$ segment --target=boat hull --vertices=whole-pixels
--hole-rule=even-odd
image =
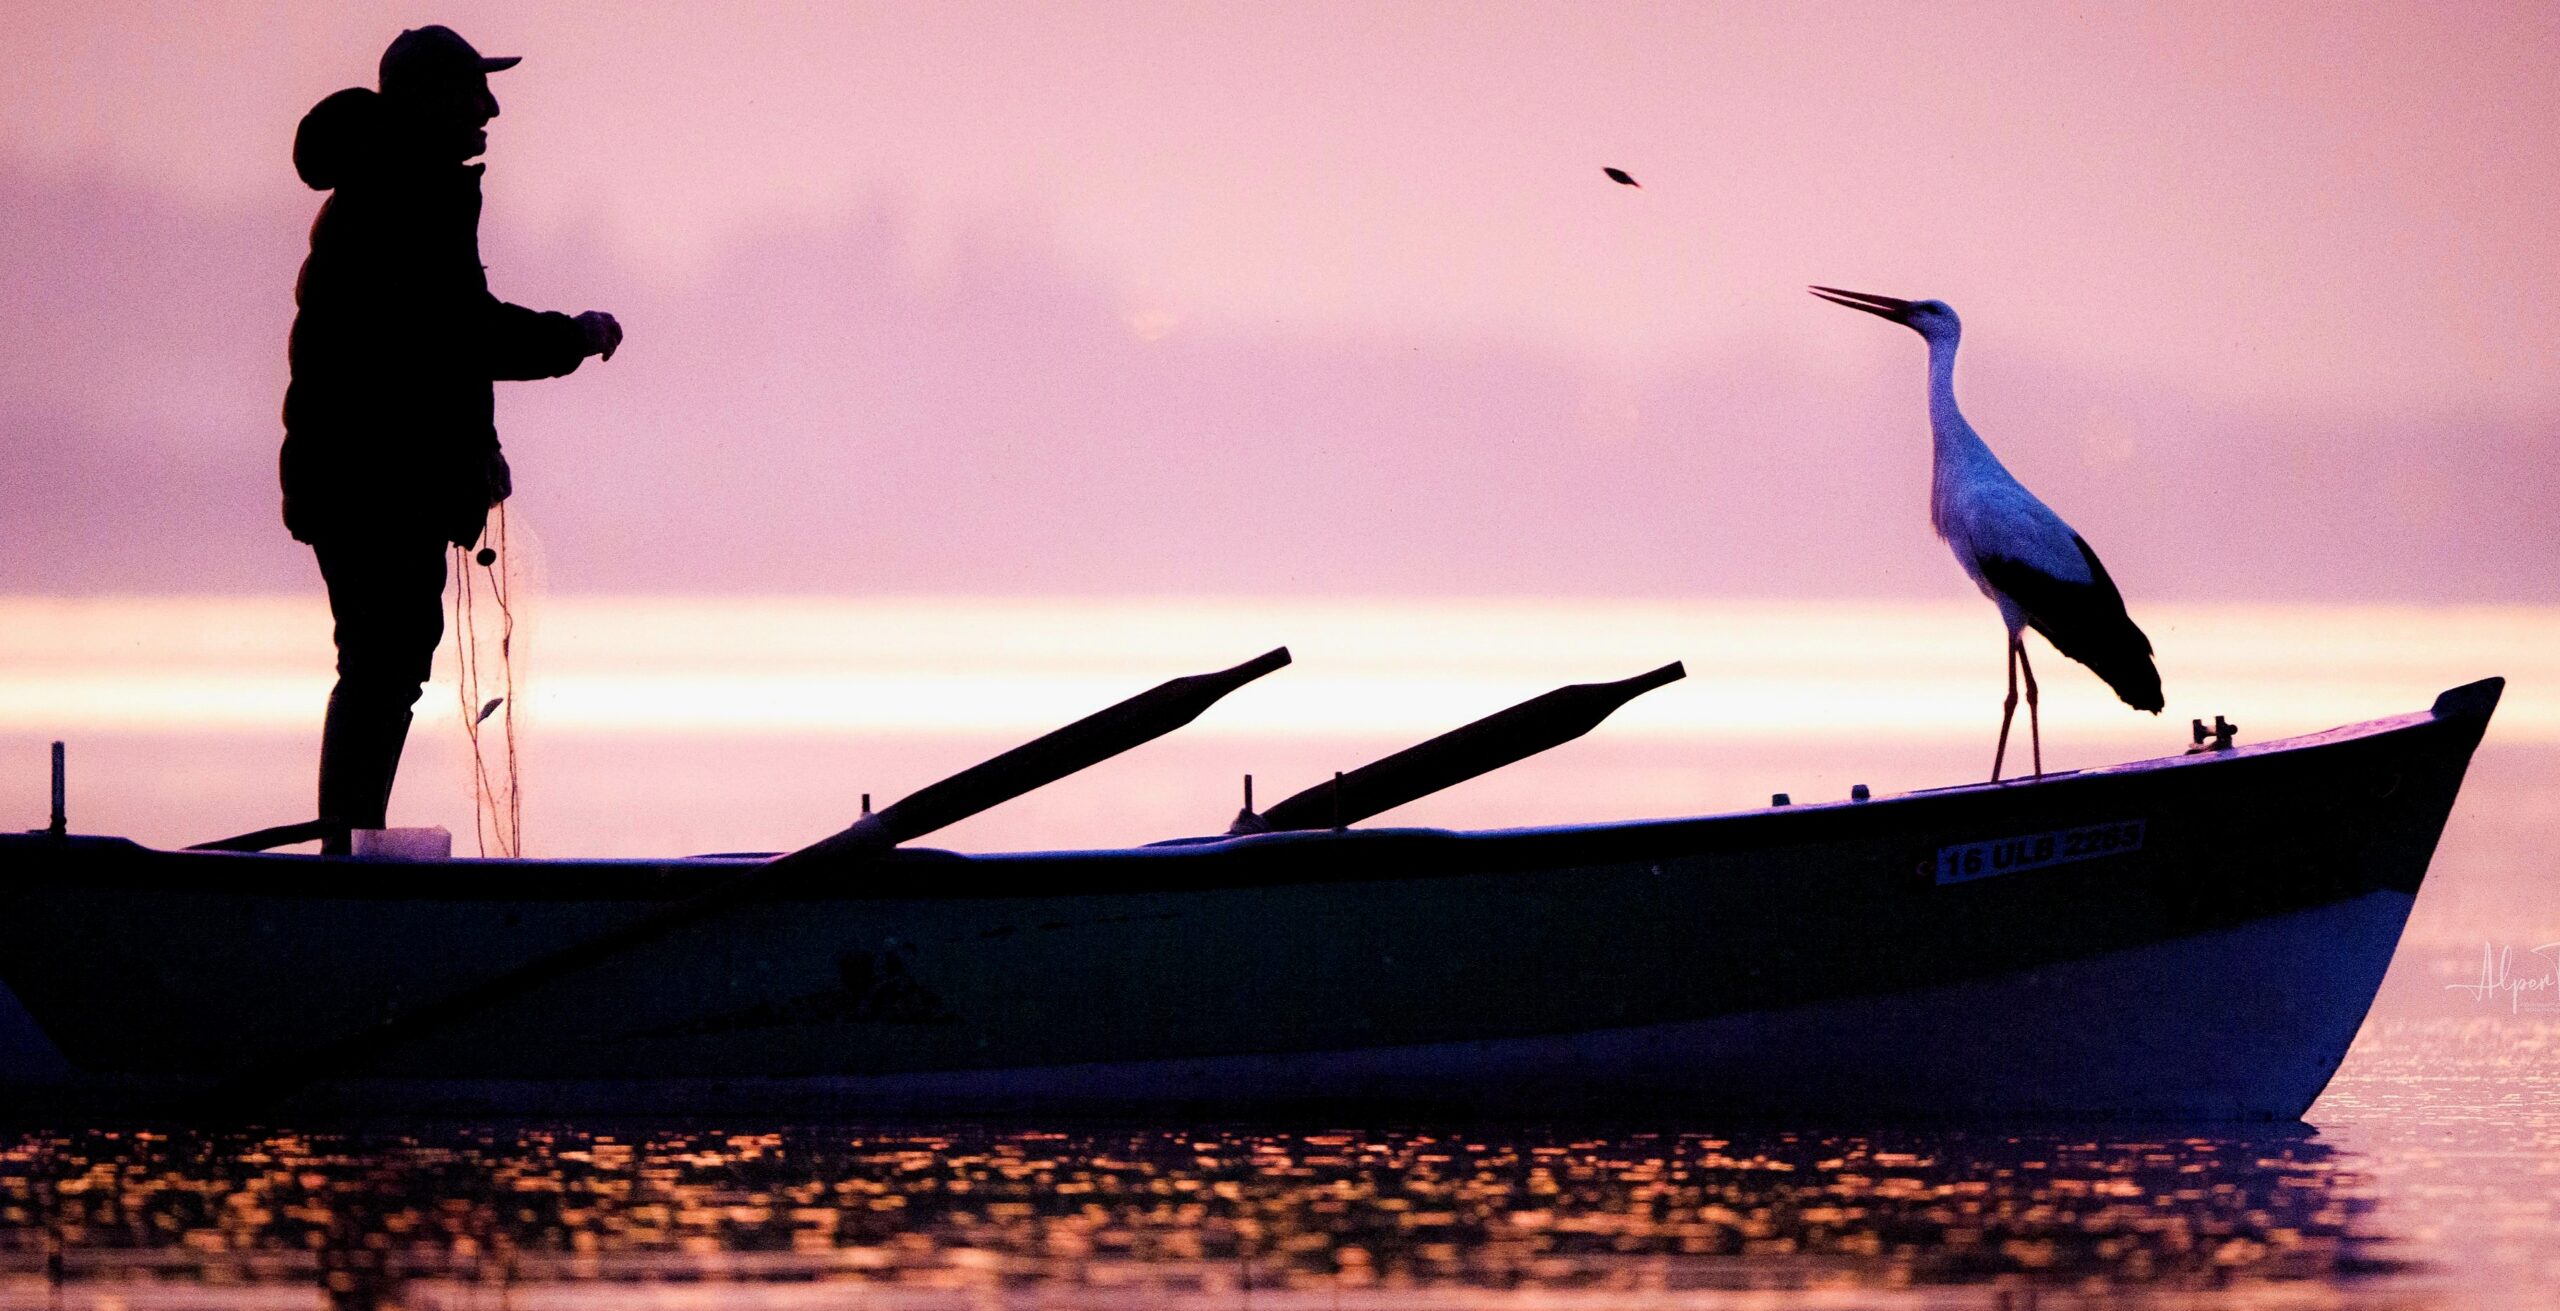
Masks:
[[[320,1091],[440,1109],[781,1110],[851,1114],[1345,1110],[1423,1114],[2294,1118],[2319,1094],[2371,1001],[2498,690],[2492,682],[2448,693],[2433,711],[2281,742],[2018,783],[1699,819],[1479,833],[1389,829],[1287,834],[1130,850],[987,856],[918,851],[826,872],[383,1054]],[[745,868],[739,861],[362,863],[318,858],[152,851],[110,839],[0,838],[0,972],[68,1061],[83,1095],[185,1096],[626,921]]]

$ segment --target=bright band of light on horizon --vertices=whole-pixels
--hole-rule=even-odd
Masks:
[[[541,734],[1020,736],[1050,729],[1170,677],[1218,668],[1288,644],[1297,663],[1227,698],[1185,733],[1260,738],[1427,737],[1565,683],[1617,680],[1681,659],[1690,677],[1632,702],[1608,721],[1611,737],[1658,740],[1769,737],[1912,739],[1988,734],[2003,692],[1997,619],[1972,599],[1925,603],[1118,600],[561,598],[533,608],[521,632],[526,723]],[[2560,744],[2560,607],[2250,606],[2152,606],[2141,613],[2167,674],[2170,708],[2159,720],[2123,708],[2087,673],[2034,639],[2048,733],[2147,742],[2178,734],[2185,719],[2229,715],[2255,740],[2421,709],[2443,688],[2494,674],[2511,679],[2493,737],[2512,744]],[[94,733],[180,735],[315,733],[330,681],[326,606],[317,598],[0,598],[0,730],[70,737]],[[422,731],[444,731],[456,720],[450,635],[419,709]]]

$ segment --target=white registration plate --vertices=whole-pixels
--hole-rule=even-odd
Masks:
[[[2057,831],[2005,837],[1938,848],[1935,863],[1935,883],[1945,885],[2044,868],[2140,850],[2144,840],[2144,820],[2130,820]]]

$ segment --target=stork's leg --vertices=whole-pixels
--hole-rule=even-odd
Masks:
[[[2007,642],[2007,692],[1991,781],[1998,783],[2005,758],[2005,749],[2019,697],[2018,678],[2018,663],[2022,654],[2017,636],[2012,635]]]
[[[2030,711],[2030,726],[2034,773],[2040,777],[2042,773],[2038,708],[2038,689],[2029,658],[2021,639],[2013,639],[2013,644],[2025,681],[2025,699]]]

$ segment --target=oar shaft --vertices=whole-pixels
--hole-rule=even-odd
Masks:
[[[1227,670],[1173,680],[934,784],[817,843],[769,861],[612,929],[498,972],[470,986],[340,1038],[254,1066],[221,1090],[216,1099],[235,1107],[272,1100],[331,1074],[360,1069],[384,1054],[450,1027],[491,1007],[713,916],[731,906],[786,889],[808,874],[839,871],[845,859],[874,856],[905,840],[966,817],[1188,724],[1219,697],[1290,662],[1284,647]]]
[[[1615,682],[1571,685],[1552,691],[1307,789],[1271,806],[1260,815],[1261,831],[1283,831],[1349,825],[1582,736],[1635,696],[1684,677],[1679,661],[1644,674]]]

